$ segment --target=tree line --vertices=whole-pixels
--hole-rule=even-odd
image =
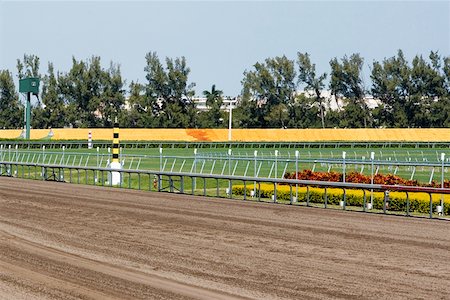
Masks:
[[[236,96],[237,103],[233,113],[233,126],[237,128],[317,128],[430,127],[450,127],[450,56],[442,56],[432,50],[427,58],[417,54],[409,63],[400,49],[395,56],[371,62],[370,84],[366,85],[363,76],[364,59],[358,54],[330,59],[330,73],[318,73],[308,53],[298,53],[294,60],[283,56],[269,58],[255,64],[243,73],[241,94]],[[160,59],[155,51],[145,55],[145,80],[142,84],[133,80],[127,87],[121,75],[120,65],[111,62],[108,68],[102,67],[100,56],[94,56],[85,60],[72,59],[72,66],[68,72],[55,71],[52,62],[48,63],[47,72],[41,73],[39,56],[27,55],[17,61],[17,78],[38,77],[41,81],[41,90],[38,103],[32,107],[32,128],[69,127],[111,127],[116,116],[121,126],[135,128],[222,128],[228,125],[228,114],[221,109],[224,102],[223,92],[214,85],[201,93],[206,99],[207,112],[198,110],[193,100],[195,93],[195,84],[189,80],[190,70],[184,57]],[[0,70],[0,128],[22,128],[24,107],[19,98],[12,73],[8,70]],[[378,107],[369,107],[366,99],[368,95],[379,101]],[[330,90],[334,103],[323,94],[323,90]],[[332,104],[338,109],[331,109]]]

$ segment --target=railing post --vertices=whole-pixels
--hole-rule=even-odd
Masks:
[[[138,173],[138,190],[141,190],[141,175],[142,174]]]
[[[405,194],[406,192],[406,216],[410,216],[410,205],[409,198],[409,194],[406,190]]]
[[[343,210],[346,210],[346,190],[344,187],[343,192]]]
[[[256,179],[257,175],[257,155],[258,151],[256,149],[254,152],[254,176]],[[254,195],[256,195],[256,181],[254,181]]]
[[[206,179],[204,176],[203,181],[203,192],[205,193],[203,193],[205,197],[206,195]]]
[[[290,202],[291,206],[293,203],[293,195],[292,188],[292,184],[289,184],[290,190]]]
[[[344,151],[342,152],[343,166],[343,181],[345,184],[346,180],[346,160],[345,162],[346,156],[346,152]],[[344,205],[345,207],[345,204]]]
[[[273,199],[273,203],[276,203],[277,201],[277,185],[278,184],[274,183],[274,190]]]
[[[299,152],[297,149],[295,152],[295,173],[296,171],[295,179],[298,180],[298,164]],[[296,182],[296,202],[298,202],[298,185]]]
[[[384,193],[384,200],[383,209],[383,213],[386,214],[387,208],[388,210],[387,206],[389,195],[389,191],[386,190]]]
[[[430,201],[430,212],[429,216],[431,220],[433,217],[433,208],[432,199],[432,195],[433,194],[429,193]]]
[[[371,184],[373,187],[374,181],[374,166],[375,152],[371,152],[370,156],[371,160]],[[370,209],[373,209],[373,188],[371,188],[371,193],[370,200],[371,206],[370,204]]]
[[[367,190],[363,189],[363,211],[366,212],[366,191]]]
[[[180,176],[180,193],[184,194],[184,176]]]
[[[128,172],[128,176],[129,174],[128,179],[128,189],[131,189],[131,174],[132,173]]]
[[[308,208],[310,205],[310,199],[309,186],[306,186],[307,193],[306,194],[306,201]]]
[[[219,197],[220,196],[219,183],[219,179],[216,179],[216,196]]]
[[[246,200],[246,194],[247,190],[246,181],[245,180],[243,181],[244,187],[244,200]]]
[[[258,182],[258,201],[261,201],[261,189],[260,186],[261,184],[262,183]]]
[[[231,161],[232,149],[228,149],[228,163],[229,161],[228,168],[228,175],[231,176]],[[231,197],[232,192],[231,189],[232,191],[232,186],[231,179],[229,181],[229,189],[230,199]]]

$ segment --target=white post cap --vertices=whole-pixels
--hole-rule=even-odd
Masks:
[[[194,149],[194,153],[196,156],[197,152],[197,148]]]
[[[375,158],[375,152],[371,152],[370,156],[371,160],[374,160]]]
[[[162,153],[163,149],[162,151],[162,147],[159,148],[159,153]]]
[[[345,159],[346,157],[346,153],[344,150],[342,153],[342,158]]]
[[[228,155],[231,155],[232,153],[232,149],[228,149]]]
[[[254,152],[254,156],[256,157],[258,152],[256,149]]]
[[[299,152],[297,149],[295,152],[295,157],[299,157]]]
[[[441,161],[444,161],[445,159],[445,153],[441,153]]]
[[[275,156],[278,156],[278,150],[275,150]]]

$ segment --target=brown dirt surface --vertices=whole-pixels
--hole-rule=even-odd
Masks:
[[[450,222],[443,221],[310,208],[171,194],[76,185],[5,178],[0,178],[0,299],[300,299],[368,299],[450,299]]]

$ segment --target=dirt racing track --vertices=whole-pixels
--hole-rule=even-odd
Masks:
[[[106,188],[4,178],[0,178],[0,299],[7,299],[262,299],[330,299],[393,298],[450,299],[450,222],[280,205]]]

